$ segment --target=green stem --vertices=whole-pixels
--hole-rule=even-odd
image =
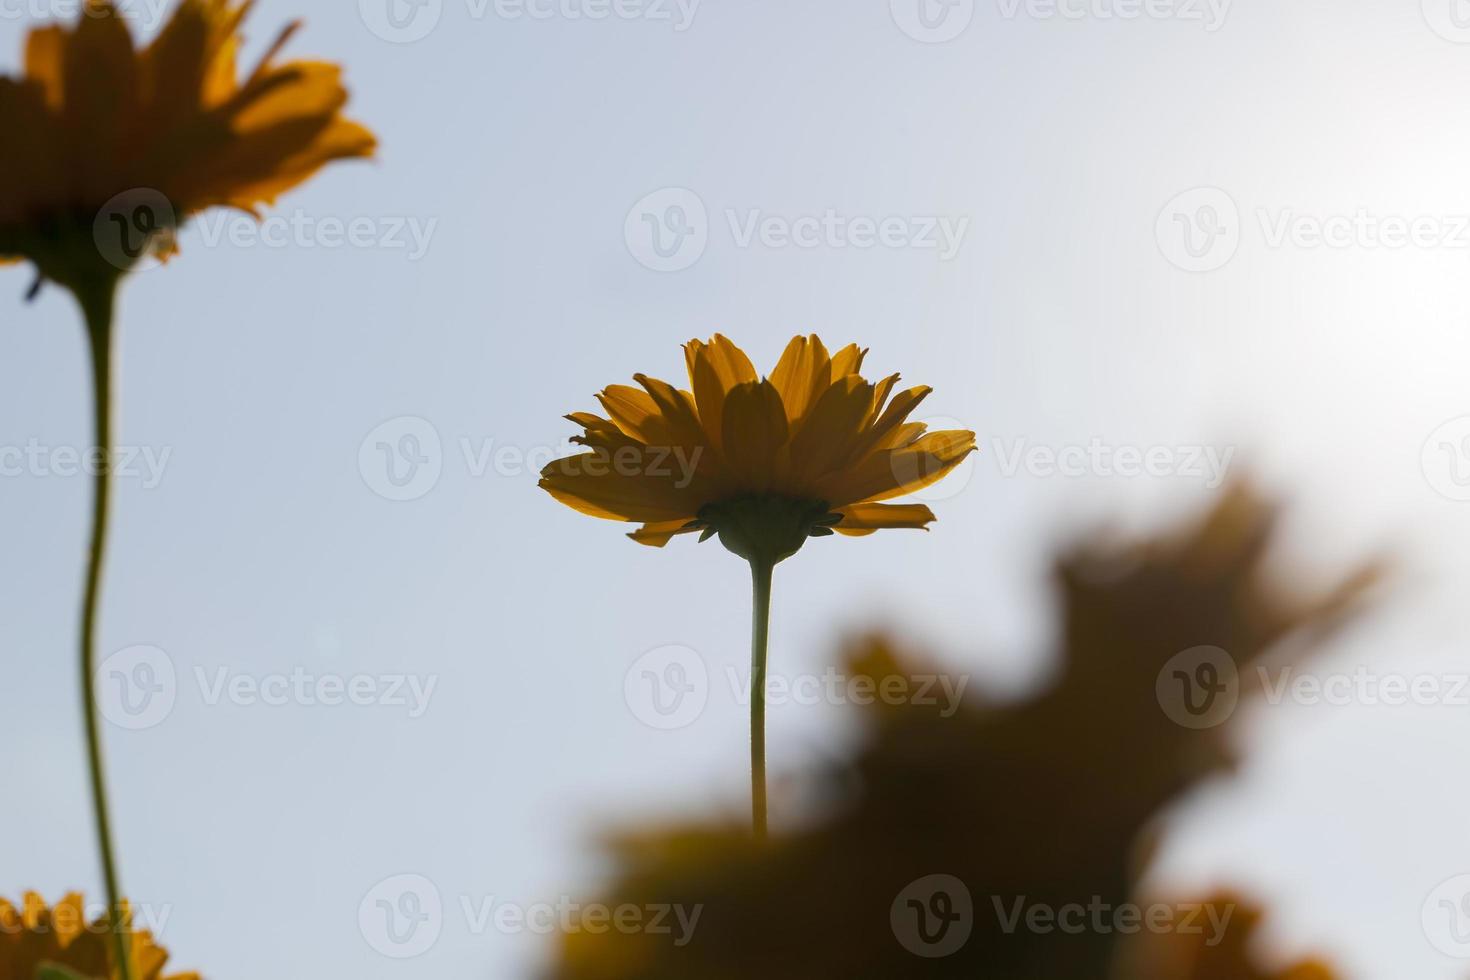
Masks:
[[[104,881],[109,907],[110,929],[114,937],[117,974],[123,980],[132,980],[128,928],[119,885],[106,789],[100,717],[95,688],[97,625],[110,499],[112,448],[112,323],[117,281],[110,279],[76,291],[86,320],[93,379],[95,444],[101,461],[95,476],[91,536],[82,612],[81,643],[82,694],[92,799]]]
[[[751,686],[751,773],[753,830],[757,842],[764,842],[767,838],[767,811],[765,735],[766,682],[769,624],[774,561],[756,559],[751,561],[753,592]]]

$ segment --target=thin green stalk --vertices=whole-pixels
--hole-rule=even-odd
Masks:
[[[95,687],[97,624],[110,503],[112,447],[112,321],[117,282],[111,279],[76,291],[86,320],[93,377],[95,444],[102,462],[95,475],[91,537],[82,611],[81,648],[82,697],[93,807],[105,888],[109,905],[110,930],[113,936],[120,980],[132,980],[128,927],[124,915],[111,828],[103,756],[101,725]]]
[[[773,570],[774,564],[767,560],[751,560],[753,591],[751,687],[751,763],[752,813],[754,834],[757,841],[764,842],[768,836],[765,743],[765,723],[767,656]]]

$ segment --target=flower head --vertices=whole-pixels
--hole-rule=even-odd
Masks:
[[[598,397],[608,417],[583,412],[566,416],[586,431],[573,440],[590,451],[553,462],[542,471],[541,486],[565,504],[591,516],[644,524],[629,536],[644,544],[663,546],[675,534],[697,530],[721,536],[722,543],[742,557],[779,561],[795,552],[807,537],[833,533],[864,535],[882,528],[924,528],[936,518],[926,505],[881,503],[937,483],[975,449],[975,435],[967,431],[927,432],[924,424],[907,420],[931,389],[918,387],[896,392],[899,375],[870,383],[859,374],[866,351],[852,344],[830,355],[817,336],[793,338],[770,377],[760,378],[746,355],[728,339],[716,334],[709,342],[691,341],[684,346],[691,392],[641,374],[634,376],[640,387],[610,385]]]
[[[69,894],[53,907],[48,907],[38,894],[26,893],[19,908],[0,898],[0,980],[34,980],[43,964],[63,968],[68,974],[89,980],[110,980],[121,975],[111,959],[112,943],[108,918],[105,912],[90,923],[80,894]],[[184,973],[163,977],[162,972],[169,954],[154,943],[150,932],[130,931],[130,955],[133,962],[132,976],[138,980],[198,980],[198,974]]]
[[[288,25],[252,72],[241,78],[236,69],[240,26],[251,5],[250,0],[180,0],[170,19],[148,46],[136,50],[126,24],[111,0],[86,0],[78,23],[70,30],[55,24],[29,33],[22,78],[0,77],[0,127],[7,135],[6,151],[0,158],[0,259],[31,259],[43,275],[68,285],[99,270],[99,245],[94,239],[100,212],[121,200],[122,233],[146,240],[146,247],[103,256],[114,269],[137,260],[144,251],[171,252],[174,229],[191,214],[216,205],[251,211],[300,183],[330,160],[372,155],[374,135],[339,114],[347,98],[335,64],[299,61],[277,64],[274,59],[297,25]]]

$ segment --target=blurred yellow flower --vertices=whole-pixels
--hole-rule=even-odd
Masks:
[[[940,481],[976,448],[974,433],[963,431],[926,432],[925,425],[907,419],[931,389],[921,386],[894,393],[899,375],[868,383],[860,374],[865,351],[852,344],[831,355],[816,335],[791,340],[770,378],[760,379],[747,356],[729,340],[716,334],[710,342],[691,341],[684,346],[691,392],[639,373],[639,388],[614,384],[597,396],[609,417],[579,412],[567,417],[586,431],[574,440],[592,451],[556,461],[544,468],[540,485],[565,504],[594,517],[644,523],[631,537],[642,543],[663,547],[673,535],[695,530],[719,534],[728,548],[749,559],[755,551],[777,562],[796,550],[809,534],[865,535],[882,528],[924,528],[936,518],[926,505],[881,503]]]
[[[108,951],[114,947],[108,940],[110,928],[106,915],[89,923],[80,894],[69,894],[53,907],[48,907],[38,894],[26,893],[19,908],[0,898],[0,980],[34,980],[40,967],[47,965],[56,966],[87,980],[111,980],[122,975],[111,961]],[[169,954],[145,930],[131,931],[132,976],[138,980],[200,980],[196,973],[161,974]]]
[[[33,260],[43,275],[75,289],[78,281],[97,274],[93,228],[100,211],[125,192],[144,192],[152,212],[136,231],[149,234],[154,253],[171,252],[173,228],[191,214],[216,205],[251,210],[304,181],[329,160],[371,156],[376,142],[371,132],[339,115],[347,99],[337,66],[321,62],[273,62],[297,24],[288,25],[248,77],[237,77],[238,30],[252,3],[229,0],[182,0],[152,43],[136,51],[123,17],[109,0],[87,0],[76,27],[49,26],[32,31],[26,44],[24,77],[0,79],[0,127],[7,135],[6,152],[0,156],[0,257]]]
[[[209,207],[226,206],[251,212],[306,180],[331,160],[371,156],[377,143],[371,132],[340,115],[348,98],[336,64],[301,61],[276,64],[276,57],[298,25],[285,28],[248,76],[237,73],[241,26],[252,0],[181,0],[154,39],[138,49],[113,0],[84,0],[75,27],[48,26],[29,33],[21,77],[0,77],[0,128],[7,140],[0,162],[0,261],[30,260],[38,271],[36,287],[49,278],[72,292],[83,312],[91,356],[96,448],[102,459],[110,459],[114,304],[121,277],[149,255],[165,257],[175,250],[175,232],[186,218]],[[94,690],[98,613],[109,506],[109,469],[97,470],[81,627],[81,674],[93,810],[111,916],[120,916],[120,888],[106,796],[101,733]],[[113,963],[123,980],[134,980],[128,932],[120,927],[107,930],[114,947]],[[10,947],[10,956],[30,955],[24,947]]]

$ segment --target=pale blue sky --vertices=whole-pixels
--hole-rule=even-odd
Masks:
[[[744,800],[745,711],[718,682],[697,722],[671,732],[645,726],[624,700],[624,674],[646,651],[674,643],[696,650],[716,679],[746,661],[747,571],[714,544],[646,550],[538,492],[532,467],[473,465],[485,443],[534,456],[560,446],[596,389],[640,371],[677,377],[682,340],[722,330],[769,366],[793,332],[871,346],[870,368],[937,389],[924,411],[976,429],[983,453],[940,501],[935,531],[819,541],[779,570],[772,670],[820,672],[834,657],[834,631],[894,622],[982,681],[1019,691],[1046,672],[1049,549],[1105,514],[1143,528],[1216,499],[1201,476],[1064,476],[1005,464],[1022,447],[1209,447],[1295,501],[1284,545],[1318,571],[1390,542],[1404,550],[1410,595],[1395,613],[1342,644],[1335,665],[1408,673],[1463,671],[1470,507],[1436,491],[1457,485],[1420,455],[1440,424],[1470,413],[1470,236],[1455,221],[1470,212],[1470,130],[1463,108],[1470,54],[1435,3],[1240,0],[1214,25],[1178,17],[1109,20],[1091,0],[1079,19],[983,0],[951,41],[929,44],[901,0],[704,0],[683,31],[672,2],[633,19],[513,18],[468,0],[423,7],[435,26],[412,44],[384,41],[376,0],[314,8],[290,51],[345,63],[357,116],[382,138],[378,163],[335,167],[276,209],[298,225],[280,248],[208,222],[185,233],[178,261],[130,280],[121,307],[120,443],[169,454],[157,486],[121,480],[103,626],[104,653],[147,644],[165,651],[178,676],[174,708],[152,728],[107,729],[124,878],[137,900],[172,908],[163,936],[180,964],[211,976],[528,977],[544,958],[545,937],[474,931],[459,900],[529,903],[589,893],[601,873],[591,835],[615,820]],[[1230,879],[1274,901],[1291,942],[1339,949],[1354,976],[1448,978],[1465,973],[1425,937],[1420,906],[1439,882],[1470,870],[1470,794],[1463,779],[1470,707],[1261,707],[1243,776],[1182,812],[1165,864],[1183,881]],[[0,704],[8,744],[0,768],[12,802],[0,817],[4,887],[98,891],[75,702],[74,629],[88,485],[51,468],[0,477],[8,530],[0,613],[12,639]],[[88,440],[82,337],[68,298],[53,289],[27,307],[28,272],[0,271],[0,447],[81,447]],[[280,674],[437,678],[421,716],[402,706],[209,703],[219,670],[257,680]],[[825,216],[967,225],[952,258],[925,248],[742,245],[750,220]],[[380,880],[405,873],[431,879],[447,906],[439,940],[418,959],[383,958],[358,929],[358,905]],[[634,203],[666,187],[691,190],[706,211],[704,254],[679,272],[646,269],[624,235]],[[441,440],[438,483],[417,500],[384,500],[359,466],[365,437],[401,417],[424,419]],[[1222,268],[1188,273],[1156,221],[1176,194],[1217,187],[1238,210],[1238,250]],[[1274,240],[1279,227],[1365,211],[1378,218],[1436,218],[1436,245],[1388,248],[1369,236],[1340,249]],[[771,711],[772,769],[797,768],[842,738],[842,708],[789,705]],[[408,221],[429,235],[426,249],[328,245],[320,220],[360,218],[379,236]],[[300,5],[261,0],[248,29],[255,52]],[[0,65],[15,69],[27,18],[0,16]]]

